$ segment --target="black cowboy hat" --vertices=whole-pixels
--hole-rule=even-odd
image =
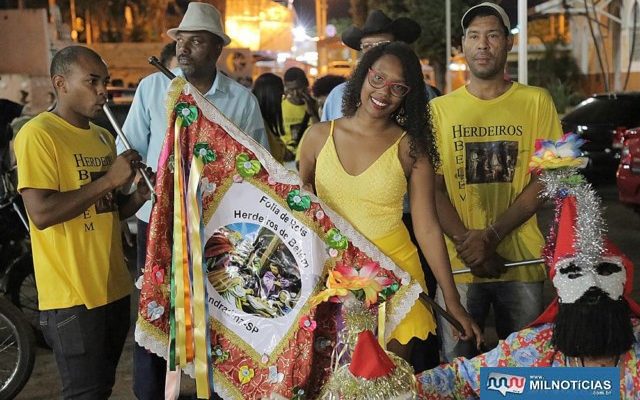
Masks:
[[[393,20],[379,10],[373,10],[368,16],[362,29],[352,26],[346,29],[342,35],[342,40],[344,44],[353,49],[360,51],[361,39],[365,36],[380,33],[391,33],[396,41],[402,41],[409,44],[414,42],[419,36],[421,32],[421,28],[417,22],[409,18],[403,17]]]

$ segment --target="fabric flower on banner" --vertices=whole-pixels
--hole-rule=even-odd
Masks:
[[[290,208],[296,211],[304,211],[310,208],[311,202],[309,195],[301,195],[299,189],[294,189],[289,192],[287,198],[287,202]]]
[[[205,142],[200,142],[195,144],[194,149],[194,155],[202,159],[203,163],[206,164],[212,162],[216,160],[217,156],[214,150],[210,149],[209,144]]]
[[[305,390],[299,387],[294,387],[293,390],[293,398],[292,396],[291,400],[303,400],[306,398],[305,395]]]
[[[340,302],[339,298],[343,299],[349,295],[354,296],[348,289],[344,288],[333,288],[328,288],[322,291],[312,298],[311,305],[317,305],[324,302],[331,301]],[[333,271],[330,271],[329,273],[330,277]]]
[[[344,236],[341,233],[337,228],[331,228],[326,235],[325,240],[328,246],[333,249],[339,250],[343,250],[347,249],[348,245],[348,239]]]
[[[399,290],[400,286],[397,282],[393,282],[392,284],[384,288],[380,293],[380,297],[384,300],[385,300],[389,297],[394,294]]]
[[[186,127],[190,126],[193,122],[197,120],[198,116],[198,110],[195,105],[191,105],[185,102],[179,102],[175,107],[176,115],[182,116],[182,126]]]
[[[535,153],[532,157],[529,165],[531,169],[554,169],[568,167],[578,167],[582,165],[584,161],[578,158],[581,154],[580,148],[586,141],[573,133],[567,133],[557,141],[551,140],[547,140],[537,139],[535,146]]]
[[[238,172],[243,178],[247,178],[251,177],[255,175],[259,172],[261,168],[261,163],[257,160],[251,160],[246,153],[240,153],[236,158],[236,168]]]
[[[248,367],[247,365],[244,365],[239,368],[238,374],[238,378],[241,384],[246,384],[250,382],[253,378],[255,373],[253,369]]]
[[[385,276],[377,276],[381,269],[380,264],[373,262],[367,262],[359,268],[349,266],[343,263],[339,263],[329,274],[326,285],[327,288],[314,297],[313,302],[316,304],[326,301],[332,297],[343,297],[347,295],[351,292],[358,298],[365,301],[365,306],[369,307],[377,302],[378,294],[383,291],[386,287],[396,284],[393,280]]]
[[[269,369],[268,378],[268,382],[274,384],[281,383],[284,379],[284,375],[282,372],[278,372],[277,367],[275,366],[270,366]]]
[[[205,197],[214,193],[217,187],[217,186],[214,182],[210,182],[208,178],[206,177],[201,179],[201,192],[203,196],[204,197]]]
[[[222,363],[228,359],[230,355],[230,353],[229,352],[224,350],[220,345],[216,345],[213,349],[212,354],[214,356],[215,360],[214,362],[217,364]]]
[[[159,285],[163,283],[164,283],[164,276],[165,274],[164,269],[157,265],[154,265],[152,269],[152,277],[154,282]]]
[[[309,332],[313,332],[316,329],[317,325],[316,321],[312,319],[307,316],[304,316],[299,320],[299,324],[301,328]]]
[[[150,321],[154,321],[160,318],[164,313],[164,307],[160,305],[155,301],[152,301],[147,304],[147,315]]]

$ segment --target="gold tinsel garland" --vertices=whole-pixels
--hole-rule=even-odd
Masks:
[[[376,316],[372,310],[363,307],[360,302],[356,305],[343,304],[344,330],[340,333],[343,335],[341,340],[348,348],[352,350],[354,349],[360,332],[367,330],[376,331]]]
[[[414,399],[417,395],[417,385],[413,369],[405,360],[388,351],[387,353],[396,366],[392,372],[387,376],[369,380],[359,377],[354,376],[349,369],[349,365],[344,365],[338,368],[333,374],[322,390],[320,397],[323,400],[365,400]]]

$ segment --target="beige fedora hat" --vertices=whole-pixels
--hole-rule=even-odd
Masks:
[[[231,40],[224,32],[222,20],[219,11],[213,6],[209,4],[200,2],[190,2],[182,20],[179,26],[168,30],[167,35],[175,40],[176,34],[180,31],[207,31],[221,38],[225,46],[229,44]]]

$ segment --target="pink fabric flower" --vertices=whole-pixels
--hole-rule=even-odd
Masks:
[[[300,327],[305,330],[309,332],[313,332],[316,328],[317,324],[315,320],[313,320],[307,316],[303,316],[300,320],[299,323]]]
[[[152,269],[152,278],[155,284],[163,284],[164,282],[164,278],[165,274],[164,269],[157,265],[154,265]]]

